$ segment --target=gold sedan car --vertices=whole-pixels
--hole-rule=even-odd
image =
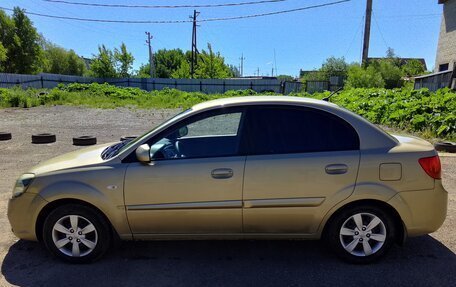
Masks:
[[[380,258],[396,242],[401,243],[409,236],[417,236],[433,232],[441,226],[446,216],[447,193],[442,186],[439,156],[431,144],[418,138],[389,135],[359,116],[328,102],[310,99],[274,96],[230,98],[203,103],[183,112],[135,140],[91,147],[56,157],[33,168],[18,179],[9,203],[8,215],[14,234],[21,239],[42,241],[51,253],[64,260],[75,263],[88,262],[98,259],[107,251],[113,240],[238,239],[325,239],[337,254],[350,262],[367,263]]]

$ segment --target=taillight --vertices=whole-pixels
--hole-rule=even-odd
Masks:
[[[439,156],[435,155],[437,156],[428,157],[419,159],[419,162],[424,171],[431,177],[435,179],[441,179],[441,165],[440,161]]]

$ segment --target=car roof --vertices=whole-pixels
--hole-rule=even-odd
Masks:
[[[197,111],[209,109],[217,107],[228,106],[237,106],[257,104],[291,104],[300,105],[305,104],[314,106],[318,106],[337,107],[337,105],[326,101],[309,98],[302,97],[288,96],[246,96],[242,97],[231,97],[213,100],[201,103],[196,105],[192,107],[192,110]]]

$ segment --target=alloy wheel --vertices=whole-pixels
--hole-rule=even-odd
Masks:
[[[52,231],[52,239],[57,249],[64,254],[71,257],[82,257],[91,253],[97,245],[98,239],[98,234],[94,224],[87,219],[79,215],[67,215],[60,218],[54,225]]]
[[[376,253],[384,245],[387,234],[384,222],[376,215],[369,213],[358,213],[349,217],[343,224],[339,232],[340,242],[345,250],[349,253],[355,256],[362,257],[369,256]]]

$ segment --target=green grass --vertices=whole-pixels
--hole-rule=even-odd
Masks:
[[[414,90],[408,88],[400,89],[348,89],[333,97],[331,101],[364,117],[374,123],[395,129],[408,132],[431,139],[437,139],[456,140],[456,92],[446,89],[442,89],[436,92],[430,92],[426,89]],[[0,89],[0,107],[19,107],[26,108],[43,105],[68,105],[101,108],[131,107],[144,109],[155,108],[180,108],[185,109],[202,102],[219,98],[239,96],[262,95],[251,90],[235,91],[229,91],[223,94],[207,94],[195,92],[185,92],[173,89],[167,89],[149,92],[136,88],[125,88],[104,84],[76,84],[62,85],[50,90],[29,89],[25,90],[18,88]],[[326,92],[311,95],[306,93],[297,93],[292,96],[305,97],[311,97],[320,99],[330,94]],[[275,95],[271,93],[267,95]]]

